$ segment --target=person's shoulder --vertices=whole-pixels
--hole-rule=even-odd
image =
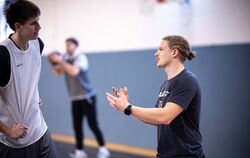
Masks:
[[[0,45],[3,46],[8,47],[12,42],[10,38],[7,38],[1,42]]]
[[[77,56],[80,57],[87,57],[87,55],[85,53],[81,52],[77,52]]]
[[[0,45],[0,55],[3,60],[3,56],[5,59],[5,57],[9,57],[9,52],[6,46],[2,45]]]
[[[42,39],[38,37],[37,39],[31,40],[29,42],[30,44],[36,46],[34,45],[38,45],[39,46],[39,50],[41,51],[39,51],[41,55],[42,53],[44,48],[44,44],[42,40],[40,40]]]
[[[178,81],[183,84],[187,83],[185,84],[191,84],[193,85],[198,83],[198,79],[197,75],[196,75],[190,71],[189,71],[185,69],[180,75]]]
[[[182,70],[184,71],[180,74],[180,78],[187,79],[196,79],[194,80],[198,79],[197,75],[190,71],[185,69],[186,70]]]
[[[79,60],[87,60],[87,57],[85,53],[79,52],[78,54],[77,52],[76,58]]]
[[[7,66],[3,63],[9,63],[10,61],[10,54],[7,48],[8,47],[3,46],[5,45],[0,45],[0,57],[1,61],[6,61],[4,62],[0,62],[1,67],[0,65],[1,68],[3,68]]]
[[[192,72],[187,70],[187,74],[188,78],[189,78],[194,81],[197,82],[199,81],[197,80],[199,80],[197,75]]]
[[[7,49],[5,45],[0,44],[0,47],[1,51],[5,49]]]

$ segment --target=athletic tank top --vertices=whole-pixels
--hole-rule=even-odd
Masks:
[[[78,75],[73,77],[74,76],[71,76],[66,73],[65,74],[65,78],[68,91],[69,95],[70,95],[71,101],[74,101],[86,99],[89,100],[90,98],[91,97],[96,95],[96,91],[95,90],[91,84],[89,80],[88,74],[88,70],[84,70],[83,68],[80,68],[80,71]],[[84,56],[84,54],[82,54],[78,55],[69,57],[67,55],[63,57],[67,62],[73,65],[76,65],[76,60],[80,59],[81,56]],[[77,61],[80,62],[82,61]],[[83,60],[82,62],[84,62]]]
[[[6,47],[10,55],[11,65],[11,72],[10,79],[8,83],[5,87],[0,87],[0,119],[3,123],[9,127],[12,127],[14,123],[22,124],[28,126],[27,135],[23,138],[15,139],[7,138],[4,134],[0,132],[0,142],[10,147],[15,148],[19,148],[27,146],[32,144],[39,140],[47,130],[47,126],[42,115],[41,111],[39,107],[39,99],[38,84],[40,75],[41,67],[41,60],[40,49],[38,40],[33,40],[29,41],[29,47],[26,51],[22,51],[18,49],[14,43],[8,38],[0,44]]]

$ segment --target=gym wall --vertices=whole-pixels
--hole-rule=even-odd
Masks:
[[[143,6],[141,2],[154,1],[156,0],[73,0],[75,1],[62,0],[58,1],[54,0],[31,0],[40,6],[42,12],[40,19],[41,27],[40,36],[45,42],[45,54],[55,49],[64,50],[64,39],[70,36],[74,36],[78,38],[80,42],[80,50],[88,53],[101,52],[119,52],[125,50],[139,50],[150,49],[158,47],[159,43],[164,36],[172,34],[179,34],[187,38],[190,43],[196,46],[243,43],[250,42],[250,0],[201,0],[177,0],[190,3],[184,3],[172,2],[161,4],[154,3],[152,13],[148,14],[142,14],[140,10]]]
[[[248,148],[250,145],[249,132],[250,134],[250,127],[249,123],[250,117],[249,113],[250,109],[250,86],[249,82],[250,78],[249,72],[250,44],[237,44],[235,45],[229,45],[198,47],[193,48],[197,51],[197,58],[191,62],[186,61],[186,68],[196,73],[199,77],[202,90],[202,106],[200,127],[202,132],[204,149],[207,157],[216,158],[233,158],[237,157],[244,158],[248,158],[250,155]],[[100,125],[108,142],[152,149],[156,149],[156,127],[144,124],[136,120],[132,117],[128,117],[123,114],[118,113],[111,108],[106,100],[105,92],[110,91],[112,86],[122,87],[126,85],[129,88],[130,102],[136,105],[144,107],[153,107],[157,98],[160,86],[166,78],[166,73],[162,70],[157,68],[154,57],[155,50],[149,49],[138,51],[126,51],[120,52],[87,54],[90,66],[90,78],[98,93],[98,112]],[[59,78],[53,76],[48,64],[46,57],[44,57],[41,77],[40,82],[40,94],[43,101],[42,111],[52,133],[73,136],[73,131],[71,125],[70,102],[68,98],[66,89],[63,77]],[[87,138],[94,139],[93,135],[89,130],[89,128],[85,128]]]

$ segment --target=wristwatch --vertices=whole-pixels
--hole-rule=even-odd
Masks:
[[[132,105],[129,104],[125,110],[124,108],[124,114],[129,116],[132,112],[132,108],[131,110],[132,106]]]

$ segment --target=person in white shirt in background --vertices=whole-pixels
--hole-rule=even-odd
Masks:
[[[55,75],[60,75],[64,74],[65,76],[67,88],[71,99],[71,106],[73,121],[73,125],[75,134],[76,144],[76,150],[74,156],[76,158],[86,158],[87,156],[86,151],[85,153],[84,149],[83,138],[84,140],[82,121],[83,123],[83,117],[86,116],[88,121],[88,124],[91,130],[95,135],[99,145],[99,151],[97,155],[98,158],[105,158],[110,157],[110,151],[106,148],[104,139],[101,131],[98,124],[97,118],[97,114],[96,109],[97,111],[96,100],[96,92],[89,80],[88,73],[88,62],[87,58],[85,54],[77,54],[76,50],[79,44],[75,38],[71,37],[71,38],[66,39],[66,53],[64,56],[57,52],[53,52],[49,54],[48,59],[51,66],[52,70]]]

